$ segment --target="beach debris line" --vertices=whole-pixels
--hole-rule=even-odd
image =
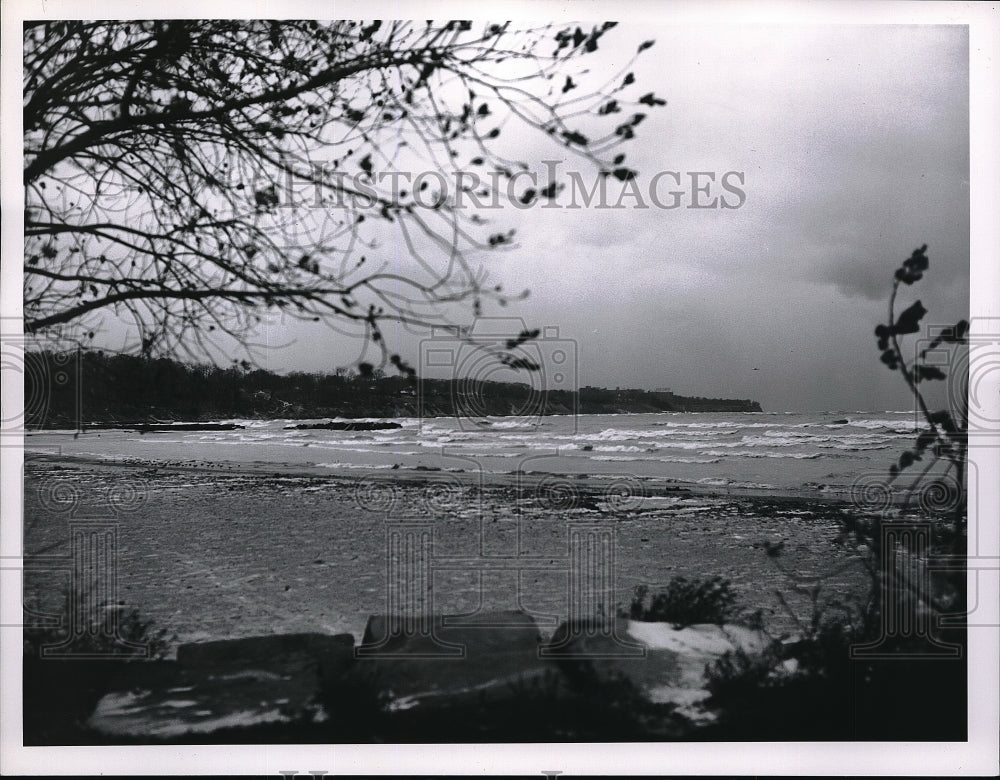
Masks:
[[[116,423],[95,423],[83,425],[83,430],[98,430],[113,429],[136,430],[142,433],[152,432],[201,431],[229,431],[243,429],[247,426],[234,423],[209,423],[196,422],[192,423],[132,423],[128,424]]]

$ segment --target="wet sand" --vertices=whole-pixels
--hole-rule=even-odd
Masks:
[[[746,614],[761,609],[767,628],[776,635],[795,633],[797,620],[809,620],[810,599],[795,589],[823,577],[825,594],[840,599],[865,595],[868,580],[857,560],[836,542],[840,518],[852,508],[827,498],[683,490],[664,481],[526,474],[480,476],[437,471],[313,473],[297,465],[184,462],[110,462],[55,455],[33,457],[25,453],[25,602],[53,612],[69,580],[70,518],[101,517],[117,531],[116,569],[120,607],[133,608],[182,642],[288,632],[350,632],[360,640],[369,614],[385,611],[387,602],[387,522],[416,522],[433,529],[433,610],[447,614],[520,607],[534,613],[545,635],[567,616],[568,537],[573,524],[588,523],[614,533],[614,603],[627,607],[635,585],[663,586],[674,576],[730,579]],[[779,567],[764,549],[765,542],[785,544]],[[52,555],[46,570],[33,569],[30,559]]]

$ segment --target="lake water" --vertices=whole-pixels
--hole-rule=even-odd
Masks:
[[[509,474],[519,471],[619,478],[623,476],[718,488],[847,494],[856,480],[887,472],[889,466],[914,439],[918,424],[912,410],[850,413],[674,413],[467,419],[448,418],[379,420],[400,423],[400,428],[369,431],[293,430],[302,420],[227,420],[246,427],[230,431],[168,431],[142,434],[126,430],[91,431],[75,437],[54,431],[27,435],[25,449],[104,459],[265,466],[293,466],[320,473],[353,472],[357,469],[405,473],[415,470]]]

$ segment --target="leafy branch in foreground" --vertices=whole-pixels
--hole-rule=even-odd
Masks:
[[[903,503],[883,502],[877,512],[866,506],[859,513],[844,512],[839,543],[850,543],[872,580],[867,600],[853,607],[822,597],[822,580],[811,587],[812,617],[808,623],[797,622],[801,635],[793,642],[773,646],[759,658],[733,652],[705,669],[713,704],[722,709],[727,738],[774,738],[774,721],[785,718],[784,739],[963,739],[965,734],[966,680],[965,654],[959,651],[949,665],[927,652],[927,643],[936,641],[917,625],[938,629],[953,647],[965,646],[965,629],[958,620],[945,626],[939,618],[962,616],[966,603],[965,555],[966,503],[964,476],[967,451],[968,416],[965,381],[952,398],[955,409],[932,410],[922,389],[925,382],[949,380],[945,367],[957,364],[955,351],[967,346],[969,325],[964,319],[921,342],[908,361],[902,345],[904,336],[918,334],[927,311],[919,299],[896,315],[896,299],[902,285],[910,286],[921,280],[929,265],[924,244],[896,270],[888,306],[888,322],[875,329],[883,364],[902,376],[926,425],[915,441],[890,468],[890,484],[919,461],[927,464],[903,490]],[[921,488],[917,514],[921,521],[931,518],[929,549],[914,549],[882,532],[885,526],[913,518],[912,497]],[[780,564],[781,545],[766,545],[767,553],[785,573],[790,571]],[[878,647],[888,655],[853,656],[856,647]],[[925,480],[944,461],[929,487],[942,493],[927,501]],[[930,572],[930,559],[942,556],[946,563],[942,571]],[[779,591],[778,596],[791,616],[795,615]],[[943,519],[945,510],[954,518],[950,525]]]
[[[965,602],[965,568],[957,564],[966,553],[967,496],[965,482],[968,425],[967,378],[958,382],[943,369],[960,365],[961,350],[968,347],[969,322],[965,320],[938,330],[916,344],[909,360],[903,346],[903,337],[920,333],[927,310],[919,299],[897,314],[895,305],[902,285],[911,286],[921,280],[929,267],[926,244],[914,251],[895,272],[888,302],[888,323],[876,326],[875,334],[882,361],[890,370],[899,372],[914,398],[915,405],[925,424],[911,447],[904,450],[889,468],[888,480],[878,486],[887,503],[876,511],[863,504],[860,513],[844,513],[839,543],[850,543],[871,577],[871,592],[863,613],[858,641],[869,638],[872,631],[882,631],[886,599],[906,593],[910,603],[927,617],[928,625],[938,625],[940,616],[961,609]],[[895,549],[895,566],[887,566],[883,548],[883,528],[915,513],[923,520],[930,520],[930,547],[925,553],[948,560],[947,568],[930,573],[927,560],[917,560],[917,551]],[[923,389],[926,382],[949,382],[951,408],[932,410]],[[890,486],[918,463],[924,465],[901,490],[902,502],[893,501]],[[914,496],[918,496],[917,507],[912,506]]]
[[[944,328],[908,362],[901,346],[902,336],[921,332],[921,319],[928,313],[919,299],[897,316],[895,312],[896,297],[902,283],[909,286],[920,280],[929,266],[926,244],[914,251],[895,273],[888,309],[888,323],[876,326],[875,334],[882,361],[890,370],[899,371],[913,395],[918,409],[927,424],[927,429],[919,434],[912,449],[907,449],[890,468],[891,479],[895,480],[907,469],[928,457],[926,466],[907,488],[907,500],[940,459],[947,461],[943,477],[953,470],[960,495],[956,496],[954,522],[956,531],[960,530],[964,520],[964,508],[961,494],[964,489],[964,473],[967,454],[968,419],[967,398],[967,381],[956,394],[957,407],[954,411],[946,409],[931,411],[920,388],[923,382],[947,380],[947,375],[939,366],[943,362],[937,359],[933,365],[928,362],[929,355],[937,356],[939,349],[967,346],[969,323],[963,319],[950,328]],[[944,364],[954,364],[951,359]]]

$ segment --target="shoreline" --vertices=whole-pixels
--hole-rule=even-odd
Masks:
[[[498,487],[535,486],[549,478],[564,480],[591,494],[604,492],[611,483],[635,480],[643,489],[643,497],[665,497],[686,494],[707,498],[736,498],[788,502],[804,501],[835,506],[852,506],[850,491],[815,490],[768,487],[748,487],[732,484],[704,484],[666,477],[644,476],[611,473],[599,474],[547,471],[516,471],[501,472],[460,470],[423,466],[392,468],[363,466],[334,468],[320,465],[274,461],[207,461],[199,460],[179,461],[119,456],[102,458],[91,456],[47,453],[24,447],[25,462],[84,466],[100,470],[139,469],[169,472],[193,472],[205,474],[286,478],[327,479],[333,482],[356,482],[362,479],[379,478],[402,484],[423,485],[443,477],[469,485],[479,484],[483,488]]]

